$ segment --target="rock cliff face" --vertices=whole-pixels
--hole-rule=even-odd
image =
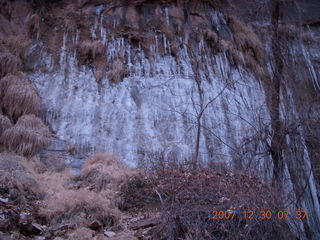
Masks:
[[[317,1],[283,1],[277,5],[278,13],[276,18],[268,1],[171,1],[97,1],[51,1],[46,4],[41,1],[14,1],[2,9],[1,21],[7,25],[0,32],[2,39],[16,31],[30,39],[24,63],[24,69],[30,81],[34,83],[42,100],[43,117],[57,137],[77,147],[79,152],[84,154],[96,151],[108,151],[119,155],[128,165],[152,167],[159,163],[167,165],[178,162],[186,164],[226,164],[236,169],[260,174],[270,181],[278,167],[276,159],[281,160],[285,188],[291,210],[308,209],[308,219],[300,222],[297,233],[301,238],[319,239],[320,212],[319,205],[319,135],[319,66],[320,60],[319,37],[319,16],[316,10],[320,5]]]

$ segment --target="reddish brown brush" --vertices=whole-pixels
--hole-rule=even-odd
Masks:
[[[43,124],[41,120],[34,115],[25,115],[20,118],[15,126],[12,127],[3,132],[0,139],[2,144],[4,144],[8,149],[17,153],[18,154],[28,157],[34,156],[36,154],[44,148],[50,143],[51,134],[48,128]]]
[[[170,170],[163,175],[155,177],[156,189],[163,199],[163,217],[165,220],[162,225],[163,231],[159,231],[160,239],[211,239],[211,237],[218,239],[259,239],[263,236],[269,236],[269,238],[279,237],[283,239],[291,235],[288,226],[282,221],[276,218],[268,219],[234,219],[218,218],[214,219],[213,211],[221,211],[232,210],[241,215],[245,211],[252,211],[257,214],[262,210],[276,212],[280,206],[278,201],[276,192],[267,184],[263,182],[256,177],[228,172],[222,174],[211,169],[201,169],[193,173],[177,170]]]
[[[288,239],[292,236],[290,230],[285,222],[274,217],[270,219],[259,219],[257,217],[261,210],[276,212],[280,207],[280,201],[278,201],[277,192],[257,177],[240,174],[236,174],[230,171],[226,170],[222,173],[208,168],[192,172],[176,169],[165,170],[164,172],[149,176],[145,179],[141,178],[141,180],[131,179],[129,183],[130,188],[122,188],[122,198],[130,201],[132,194],[137,202],[146,204],[156,197],[158,198],[158,206],[160,206],[162,217],[162,223],[156,227],[153,237],[153,239],[247,239]],[[251,211],[255,213],[255,219],[241,218],[227,219],[227,217],[215,218],[213,211],[236,211],[238,216],[243,216],[244,211]],[[137,192],[139,196],[134,196],[135,192]]]

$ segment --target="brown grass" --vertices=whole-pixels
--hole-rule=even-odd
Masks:
[[[39,184],[31,173],[23,165],[23,158],[14,154],[5,152],[0,154],[0,184],[1,194],[8,197],[13,199],[20,203],[24,203],[27,199],[32,200],[40,197],[41,193],[39,186]]]
[[[264,77],[265,71],[266,71],[263,66],[265,62],[265,56],[261,41],[251,28],[247,27],[243,22],[234,16],[230,16],[228,20],[230,28],[231,28],[238,51],[242,51],[244,53],[244,57],[246,66],[255,72],[258,77]],[[235,58],[235,61],[240,60],[240,59]],[[259,72],[254,70],[259,69]],[[235,56],[236,52],[232,55]],[[243,61],[239,61],[240,63]]]
[[[78,227],[87,227],[94,220],[98,220],[103,224],[104,228],[108,228],[112,226],[117,225],[120,213],[117,209],[115,198],[118,185],[117,184],[122,182],[121,178],[125,178],[124,167],[118,163],[113,155],[97,154],[87,160],[79,178],[73,178],[71,174],[67,172],[61,173],[46,173],[42,175],[43,182],[43,186],[48,189],[46,198],[41,209],[40,214],[46,218],[51,224],[55,224],[63,222],[73,224]]]
[[[13,125],[9,118],[0,114],[0,137],[2,133],[6,130],[12,127]]]
[[[77,190],[65,190],[57,192],[52,196],[46,200],[46,206],[42,208],[41,215],[45,216],[48,222],[53,223],[70,222],[77,223],[78,227],[81,226],[86,226],[91,222],[89,221],[97,220],[104,224],[105,227],[109,227],[115,224],[117,220],[117,214],[116,208],[109,199],[105,198],[99,194],[86,189],[81,189]]]
[[[16,118],[24,114],[33,114],[38,115],[40,110],[40,98],[37,93],[36,88],[24,77],[20,74],[19,76],[14,76],[10,75],[6,78],[0,81],[0,87],[1,93],[0,97],[2,100],[2,106],[7,114],[11,116]]]
[[[25,82],[26,80],[26,79],[25,75],[20,72],[16,74],[12,74],[10,73],[6,75],[6,76],[1,79],[0,80],[0,100],[2,100],[2,99],[7,91],[9,86],[13,84],[20,84]],[[1,101],[0,103],[1,106]]]
[[[114,83],[118,83],[122,81],[128,75],[128,71],[124,63],[124,62],[125,61],[120,58],[119,58],[113,62],[112,66],[112,70],[108,72],[108,77],[110,81],[110,82]]]
[[[246,49],[251,48],[255,55],[256,60],[260,63],[264,58],[264,54],[262,49],[262,44],[259,38],[254,32],[251,28],[247,27],[244,23],[237,18],[233,16],[232,16],[230,17],[229,18],[229,25],[233,33],[235,41],[239,49],[245,50]]]
[[[133,170],[132,170],[119,161],[116,156],[104,153],[97,153],[91,157],[87,159],[87,160],[82,169],[80,177],[84,184],[88,186],[92,189],[96,191],[100,191],[108,189],[112,189],[116,191],[120,188],[121,184],[122,184],[133,174]]]
[[[9,73],[15,73],[19,72],[22,68],[22,63],[19,57],[16,56],[9,52],[7,49],[3,48],[4,49],[0,49],[0,78],[4,77],[5,76]]]
[[[8,35],[4,42],[5,46],[9,49],[11,53],[22,60],[25,58],[25,54],[27,49],[30,44],[30,43],[29,39],[22,35],[18,35]]]
[[[38,179],[44,189],[47,189],[47,193],[40,210],[40,215],[44,217],[49,223],[54,225],[63,222],[70,225],[75,226],[78,230],[74,231],[69,235],[69,239],[73,236],[74,238],[79,237],[78,231],[80,228],[87,227],[94,220],[100,221],[105,229],[111,227],[121,227],[119,220],[121,214],[117,207],[117,191],[119,191],[121,184],[126,181],[128,177],[133,171],[129,169],[117,160],[114,155],[99,153],[87,159],[79,177],[72,176],[69,172],[55,173],[46,172],[39,175]]]
[[[25,115],[18,120],[17,124],[3,132],[0,138],[0,142],[6,146],[10,150],[16,153],[27,157],[31,157],[38,153],[50,143],[51,134],[48,128],[42,123],[40,119],[33,115]],[[31,123],[27,123],[28,120]]]

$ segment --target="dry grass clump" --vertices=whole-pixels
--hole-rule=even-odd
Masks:
[[[8,87],[12,84],[17,84],[22,83],[26,81],[25,76],[21,72],[16,74],[12,74],[10,73],[6,75],[6,76],[1,79],[0,80],[0,98],[2,101],[2,99],[7,91]]]
[[[9,150],[13,151],[18,154],[27,157],[33,156],[39,152],[49,144],[50,140],[51,134],[48,128],[43,124],[41,120],[34,115],[26,115],[22,116],[14,126],[4,131],[0,138],[1,143],[5,145]]]
[[[40,98],[37,93],[36,89],[26,78],[23,74],[13,75],[10,74],[4,78],[0,80],[0,93],[1,105],[4,109],[6,113],[12,117],[16,118],[24,114],[33,114],[38,115],[40,110]]]
[[[10,153],[2,152],[4,153],[0,153],[0,193],[3,197],[7,197],[13,201],[15,201],[18,203],[25,203],[26,200],[30,200],[39,199],[42,195],[40,191],[39,184],[34,177],[23,165],[24,159],[17,155]]]
[[[259,64],[263,64],[264,62],[264,55],[263,51],[262,44],[258,36],[248,27],[241,21],[237,18],[233,16],[230,16],[228,20],[229,24],[230,27],[233,33],[234,39],[239,50],[245,51],[249,49],[253,52],[254,58],[258,65]]]
[[[83,239],[79,237],[80,229],[91,231],[87,229],[93,221],[99,221],[104,229],[112,227],[117,229],[121,228],[121,224],[119,223],[120,213],[116,205],[117,201],[117,192],[124,181],[128,178],[127,175],[130,175],[132,170],[130,170],[118,161],[114,155],[99,153],[89,158],[83,167],[80,176],[76,177],[68,172],[46,172],[39,175],[38,179],[44,189],[46,189],[46,196],[41,205],[40,214],[50,225],[54,225],[62,223],[67,224],[76,231],[67,233],[69,238],[67,239]],[[90,238],[82,238],[85,239],[92,239]]]
[[[264,62],[265,62],[265,55],[263,49],[262,44],[260,40],[256,34],[242,22],[237,18],[231,15],[228,20],[229,21],[229,25],[233,33],[235,42],[237,47],[229,47],[228,49],[233,62],[237,65],[241,65],[246,67],[250,69],[254,72],[257,77],[264,78],[266,77],[267,73]]]
[[[97,220],[101,222],[103,226],[108,228],[116,224],[117,220],[117,212],[115,207],[109,199],[105,198],[99,194],[95,192],[85,189],[79,189],[77,190],[65,190],[57,192],[52,196],[46,200],[46,204],[41,210],[40,214],[44,216],[47,220],[49,222],[53,224],[64,222],[76,223],[78,227],[81,226],[87,226],[91,221]]]
[[[133,170],[130,169],[118,160],[118,158],[114,155],[107,154],[103,153],[97,153],[91,157],[87,159],[87,160],[82,169],[80,177],[83,184],[91,186],[89,188],[96,191],[100,191],[104,190],[109,189],[117,190],[121,185],[123,183],[133,174]]]
[[[155,181],[157,190],[163,199],[163,223],[159,226],[157,239],[207,239],[213,237],[217,239],[262,239],[263,237],[271,239],[286,239],[290,233],[289,228],[282,222],[275,218],[269,220],[263,219],[212,219],[213,215],[212,211],[221,211],[232,210],[237,211],[237,214],[243,214],[243,211],[253,211],[258,214],[261,210],[266,210],[277,211],[279,206],[276,197],[276,193],[269,185],[264,183],[256,177],[248,176],[241,174],[235,174],[231,172],[220,173],[211,169],[201,169],[194,173],[178,170],[170,170],[164,174],[156,176]]]
[[[0,114],[0,137],[2,133],[6,130],[12,127],[13,125],[9,118]]]
[[[0,50],[0,78],[1,78],[5,76],[9,73],[15,73],[19,72],[22,68],[22,63],[19,57],[16,56],[9,52],[7,49],[3,48],[1,49]]]
[[[102,41],[98,40],[93,41],[85,40],[86,41],[81,41],[81,42],[78,47],[78,57],[80,61],[81,64],[90,65],[92,64],[93,60],[97,57],[105,54],[106,50],[106,48]]]
[[[118,83],[122,81],[128,75],[128,71],[124,62],[125,61],[120,58],[119,58],[113,62],[112,67],[112,71],[111,69],[108,73],[108,76],[109,80],[113,83]]]
[[[9,49],[12,54],[21,59],[24,59],[25,57],[25,53],[30,43],[29,39],[28,39],[22,35],[18,35],[20,34],[16,35],[9,35],[3,42],[5,46]]]

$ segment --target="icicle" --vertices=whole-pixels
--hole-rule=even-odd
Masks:
[[[163,34],[163,38],[164,52],[166,56],[167,50],[167,40],[165,34]]]
[[[315,89],[319,91],[320,91],[320,86],[318,77],[314,68],[314,66],[311,60],[310,54],[306,51],[304,44],[300,43],[303,55],[305,59],[309,72],[311,76],[311,79],[313,83]]]
[[[63,42],[60,55],[60,61],[59,61],[61,69],[64,71],[65,70],[67,66],[66,67],[67,63],[67,45],[66,47],[67,39],[67,35],[68,35],[67,31],[65,32],[64,33],[63,38]]]
[[[101,15],[100,20],[100,34],[102,41],[105,46],[106,43],[106,30],[103,26],[103,15]]]
[[[169,27],[170,24],[169,17],[168,8],[165,8],[165,14],[166,22]]]
[[[91,36],[93,39],[97,39],[96,30],[98,26],[98,22],[96,17],[95,19],[95,23],[94,23],[93,27],[90,28]]]

